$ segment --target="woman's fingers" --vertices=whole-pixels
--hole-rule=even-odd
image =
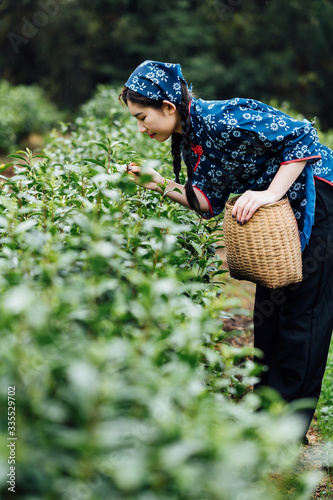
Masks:
[[[140,171],[140,167],[137,165],[133,163],[131,163],[126,166],[126,172],[131,176],[131,180],[137,184],[139,184],[140,183],[139,179]]]
[[[243,224],[249,220],[253,215],[257,209],[266,204],[271,203],[277,201],[276,196],[268,190],[263,191],[247,191],[241,196],[238,199],[233,207],[232,216],[236,218],[238,223]]]
[[[126,170],[128,173],[131,172],[135,173],[136,172],[140,171],[140,167],[136,164],[132,162],[133,163],[131,163],[126,166]]]
[[[165,180],[159,173],[150,167],[148,168],[142,169],[142,177],[140,178],[141,171],[141,167],[134,163],[130,163],[126,169],[127,173],[131,175],[136,184],[142,186],[147,189],[157,190],[157,186],[160,184],[164,184]],[[142,178],[144,174],[151,177],[151,180],[142,184]]]
[[[237,211],[237,221],[241,224],[243,224],[249,220],[259,206],[258,205],[255,201],[251,200],[243,207],[240,207]]]
[[[138,177],[140,174],[140,167],[134,163],[129,163],[126,168],[126,172],[134,177]]]
[[[236,202],[233,208],[232,216],[237,219],[237,222],[243,224],[252,216],[255,211],[255,201],[251,197],[248,192],[245,192]]]

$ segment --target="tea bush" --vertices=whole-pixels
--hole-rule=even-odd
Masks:
[[[0,80],[0,114],[1,118],[0,137],[0,153],[8,152],[14,145],[18,144],[21,138],[25,135],[33,132],[38,133],[48,132],[51,127],[55,125],[62,118],[63,114],[59,112],[55,106],[47,100],[41,88],[37,86],[27,86],[21,85],[13,87],[5,80]]]
[[[223,287],[217,281],[219,261],[214,252],[216,241],[214,224],[204,222],[195,214],[135,185],[124,171],[124,164],[143,155],[147,162],[170,174],[169,145],[149,142],[149,149],[137,132],[135,123],[114,99],[107,117],[80,116],[70,127],[62,123],[62,134],[54,135],[41,157],[34,157],[29,150],[11,155],[16,164],[15,176],[3,182],[0,197],[0,290],[1,344],[0,385],[1,411],[0,484],[2,499],[11,498],[10,479],[15,485],[15,497],[24,500],[106,500],[249,500],[308,499],[316,483],[316,476],[297,472],[299,421],[273,396],[270,412],[256,412],[260,401],[248,389],[257,377],[258,369],[248,356],[249,349],[235,349],[226,343],[223,328]],[[14,412],[8,398],[8,387],[15,388],[15,430],[6,413]],[[9,475],[9,463],[13,458],[15,470]]]
[[[333,434],[333,392],[332,388],[333,366],[333,342],[331,342],[324,379],[323,380],[321,394],[317,409],[317,421],[320,432],[322,436],[326,439],[332,440]]]

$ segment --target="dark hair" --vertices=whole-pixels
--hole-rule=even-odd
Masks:
[[[189,204],[192,209],[198,212],[200,211],[199,203],[195,192],[192,185],[193,173],[191,153],[191,138],[192,126],[188,108],[189,104],[192,99],[192,95],[185,83],[181,82],[182,97],[180,105],[176,106],[180,114],[181,126],[181,134],[174,132],[171,138],[171,151],[173,158],[173,169],[176,181],[179,183],[179,175],[181,168],[181,152],[187,169],[187,181],[185,185],[186,196]],[[148,98],[126,87],[125,86],[118,98],[126,104],[128,100],[139,106],[146,107],[152,107],[156,109],[161,109],[163,104],[163,100],[156,100]]]

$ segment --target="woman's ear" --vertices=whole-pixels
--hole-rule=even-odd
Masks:
[[[163,102],[162,109],[170,115],[174,114],[176,112],[177,108],[175,104],[169,101],[165,100]]]

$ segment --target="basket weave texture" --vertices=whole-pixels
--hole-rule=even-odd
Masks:
[[[227,260],[230,274],[234,279],[246,280],[274,289],[302,281],[302,261],[301,246],[297,223],[292,209],[286,195],[278,202],[265,205],[259,208],[249,220],[243,225],[238,224],[236,219],[232,218],[232,208],[239,196],[235,196],[226,202],[224,221],[224,235]]]

